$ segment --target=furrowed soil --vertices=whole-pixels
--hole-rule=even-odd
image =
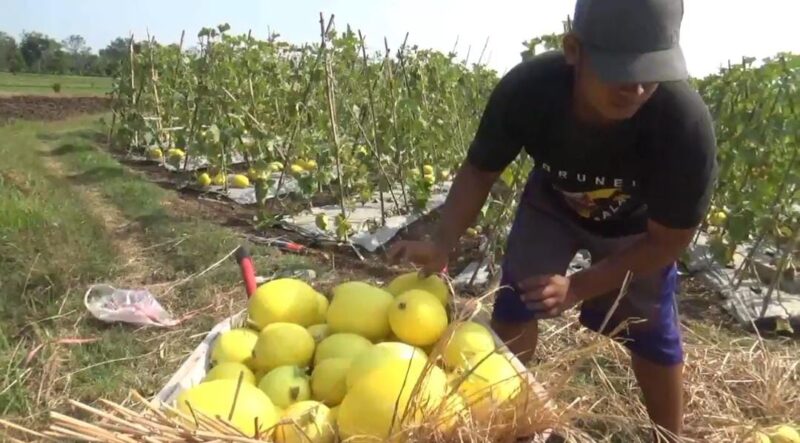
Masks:
[[[110,110],[111,100],[106,97],[59,97],[24,95],[0,97],[0,125],[5,125],[16,120],[33,120],[48,121],[61,120],[75,115],[105,112]]]

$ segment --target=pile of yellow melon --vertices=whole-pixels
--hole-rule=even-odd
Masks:
[[[199,412],[207,416],[225,419],[247,436],[284,442],[333,442],[337,437],[348,441],[397,439],[424,428],[444,436],[466,423],[487,424],[501,414],[511,414],[525,383],[507,357],[497,352],[492,332],[474,321],[449,325],[448,312],[449,287],[436,275],[421,280],[414,272],[397,277],[385,289],[362,282],[347,282],[334,287],[330,299],[300,279],[277,279],[260,286],[248,302],[248,328],[233,329],[220,335],[212,345],[211,368],[202,383],[182,392],[177,401],[177,408],[190,416]]]
[[[761,431],[756,431],[749,441],[754,443],[800,443],[800,428],[796,429],[789,425],[785,424]]]

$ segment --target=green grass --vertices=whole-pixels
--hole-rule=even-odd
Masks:
[[[245,303],[237,265],[230,258],[217,269],[177,287],[166,295],[163,288],[209,267],[242,242],[236,232],[172,208],[178,197],[123,167],[91,141],[102,127],[93,116],[73,120],[55,123],[20,122],[0,128],[0,246],[0,286],[4,291],[0,303],[0,416],[30,424],[40,423],[50,408],[63,408],[66,397],[90,402],[101,396],[119,401],[126,397],[130,388],[139,390],[143,395],[154,395],[211,326]],[[169,329],[139,328],[123,324],[106,324],[92,318],[83,307],[83,294],[90,283],[131,281],[129,261],[117,248],[127,232],[134,232],[141,250],[135,251],[146,264],[146,274],[134,276],[141,283],[169,283],[152,292],[175,317],[200,308],[207,308],[181,326]],[[303,257],[285,256],[273,249],[253,246],[251,250],[261,275],[292,267],[316,267]],[[86,193],[90,191],[98,195],[105,209],[121,215],[125,226],[106,226]],[[66,338],[96,338],[97,342],[80,344],[56,344],[56,340]],[[44,344],[28,362],[26,355]]]
[[[30,95],[53,95],[76,96],[99,96],[111,91],[112,79],[107,77],[98,77],[23,73],[13,74],[6,72],[0,72],[0,95],[7,94]],[[60,83],[61,89],[59,93],[54,92],[53,87],[54,83]]]

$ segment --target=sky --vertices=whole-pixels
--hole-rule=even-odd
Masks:
[[[319,40],[319,13],[335,14],[335,23],[342,30],[347,23],[364,33],[370,48],[382,48],[385,36],[393,50],[399,46],[408,31],[410,43],[449,52],[458,40],[457,51],[462,58],[470,52],[470,61],[476,61],[488,38],[488,44],[483,60],[502,74],[519,62],[523,41],[540,34],[561,31],[562,23],[575,7],[573,0],[249,0],[0,0],[0,30],[18,38],[23,31],[40,31],[58,40],[73,34],[83,35],[95,52],[117,36],[128,36],[132,31],[137,38],[145,38],[148,31],[161,43],[178,42],[182,29],[187,31],[187,43],[195,44],[199,28],[228,22],[235,33],[253,32],[255,36],[266,37],[269,31],[280,33],[283,39],[296,43]],[[690,74],[697,77],[715,72],[729,61],[740,61],[743,55],[761,58],[783,51],[800,53],[800,28],[796,25],[800,12],[800,0],[685,0],[685,11],[681,41]]]

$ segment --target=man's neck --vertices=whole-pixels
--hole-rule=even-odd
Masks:
[[[605,117],[598,112],[585,98],[581,93],[576,83],[573,87],[572,100],[572,112],[577,121],[582,124],[587,126],[599,128],[604,128],[613,126],[619,122]]]

